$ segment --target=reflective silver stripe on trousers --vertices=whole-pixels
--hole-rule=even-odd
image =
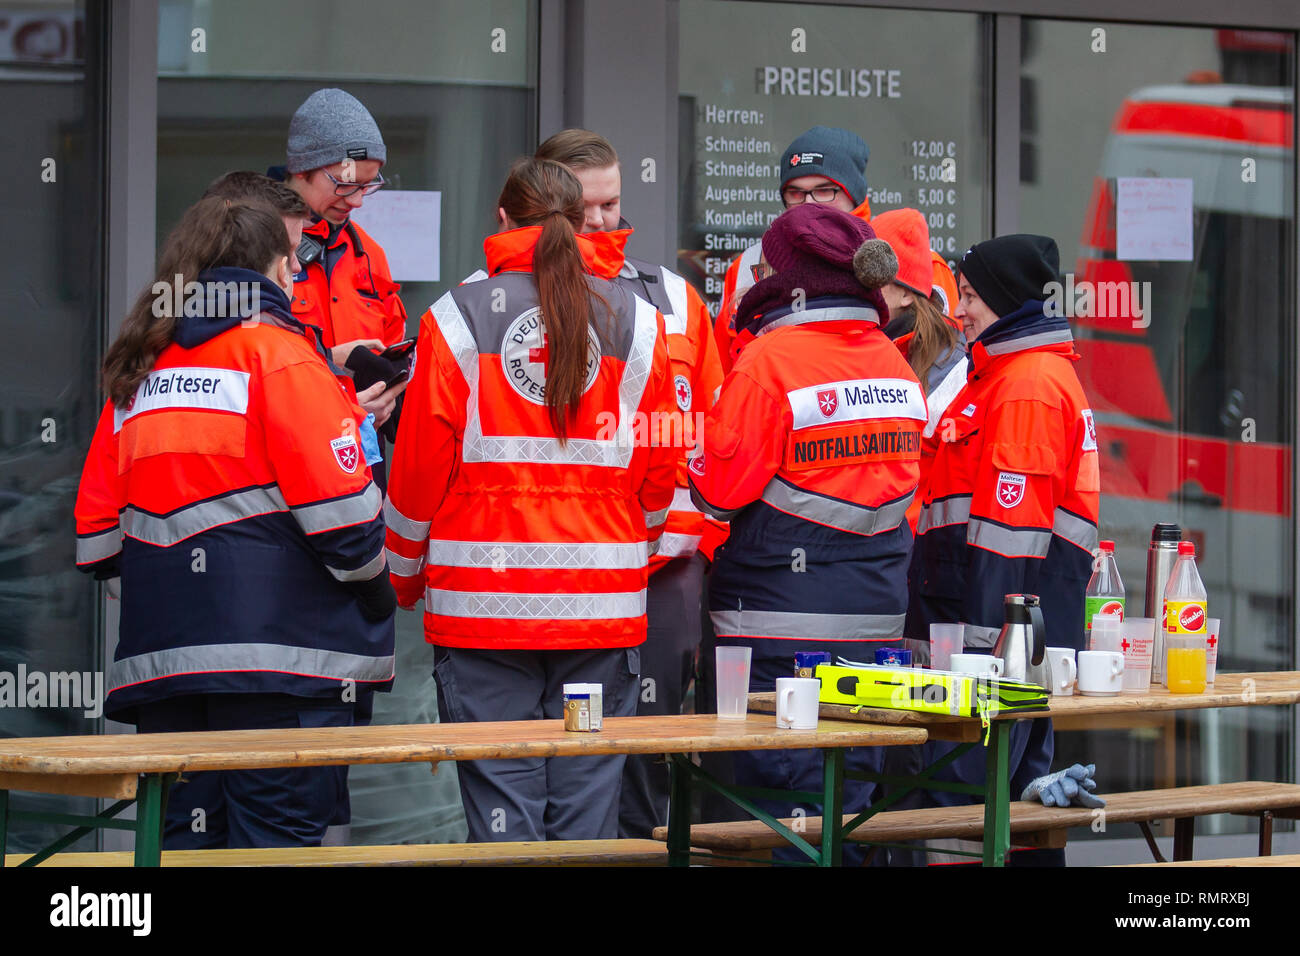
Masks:
[[[92,535],[80,536],[76,539],[76,564],[81,565],[87,565],[102,561],[119,553],[122,546],[122,528],[118,526],[106,531]]]
[[[348,570],[338,569],[332,566],[326,566],[332,575],[341,582],[356,581],[367,581],[384,571],[386,554],[385,549],[381,549],[375,556],[359,568]]]
[[[647,562],[647,544],[643,541],[624,543],[471,542],[435,539],[429,541],[427,561],[429,565],[466,568],[627,570],[643,568]]]
[[[741,610],[710,611],[715,630],[718,634],[783,639],[835,639],[854,640],[902,637],[905,615],[853,614],[835,614]]]
[[[1001,355],[1036,348],[1044,345],[1073,342],[1070,330],[1066,329],[1039,333],[1003,342],[985,345],[986,352],[991,355]]]
[[[803,519],[842,531],[868,536],[896,529],[905,517],[915,492],[908,493],[905,497],[874,508],[815,494],[797,487],[775,476],[764,489],[760,500],[782,511]]]
[[[1008,557],[1046,557],[1049,548],[1052,532],[1040,529],[1008,528],[983,519],[971,518],[967,526],[967,544],[984,548]]]
[[[686,535],[675,533],[665,533],[659,540],[658,556],[671,558],[694,555],[698,549],[702,535]]]
[[[423,566],[423,557],[409,558],[397,554],[391,550],[386,550],[389,567],[393,574],[403,577],[411,577],[419,574]]]
[[[199,672],[269,671],[334,680],[383,681],[394,677],[394,660],[393,656],[372,657],[319,649],[260,643],[189,646],[165,649],[113,662],[108,669],[109,691],[150,680]]]
[[[486,592],[467,592],[426,588],[425,596],[426,610],[431,614],[457,617],[538,620],[590,620],[639,617],[645,613],[645,591],[578,594],[521,594]]]
[[[1091,554],[1098,548],[1099,530],[1096,525],[1058,507],[1054,513],[1053,534],[1066,540]]]
[[[936,501],[922,507],[917,526],[917,535],[923,534],[932,529],[957,524],[963,524],[970,520],[971,495],[960,495]]]
[[[385,501],[383,513],[386,527],[404,539],[418,543],[422,545],[427,538],[432,522],[420,522],[407,518],[394,506],[390,498]]]
[[[626,468],[634,451],[633,414],[639,407],[652,366],[655,342],[658,332],[657,311],[652,305],[636,297],[633,339],[619,386],[620,411],[616,435],[609,440],[569,439],[563,446],[554,437],[532,436],[484,436],[478,408],[478,350],[464,317],[448,292],[433,305],[432,313],[467,383],[469,393],[462,453],[464,462],[537,462]]]
[[[290,508],[291,512],[304,532],[308,534],[318,533],[368,522],[379,516],[383,505],[383,497],[377,486],[370,481],[361,492],[331,501]]]
[[[129,505],[120,513],[121,529],[124,535],[155,546],[168,547],[196,534],[236,521],[270,513],[284,512],[289,510],[278,487],[273,485],[267,488],[254,488],[199,503],[162,517],[139,511]]]

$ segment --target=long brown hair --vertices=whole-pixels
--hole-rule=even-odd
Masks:
[[[589,348],[589,327],[596,323],[598,302],[608,316],[609,304],[591,288],[575,236],[584,221],[582,185],[566,167],[554,161],[525,158],[514,163],[497,203],[517,226],[542,225],[541,234],[533,253],[533,270],[548,347],[545,394],[550,420],[562,445],[566,441],[568,417],[577,413],[585,389]]]
[[[934,365],[957,344],[957,333],[931,298],[913,292],[913,306],[915,321],[913,336],[909,345],[908,362],[919,379],[924,393],[928,395],[927,378]]]
[[[277,259],[292,252],[284,222],[272,208],[260,202],[233,201],[215,197],[203,199],[188,209],[164,242],[154,282],[142,292],[126,316],[119,335],[106,354],[103,369],[103,389],[118,408],[126,408],[141,381],[150,373],[160,353],[172,342],[178,316],[173,305],[173,288],[195,281],[202,270],[223,267],[236,267],[266,273]]]

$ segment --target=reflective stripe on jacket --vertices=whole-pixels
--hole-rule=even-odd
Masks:
[[[87,571],[120,569],[122,584],[120,638],[109,672],[108,712],[124,720],[135,705],[185,694],[232,692],[270,692],[335,697],[343,680],[386,690],[393,676],[393,617],[379,624],[366,620],[350,587],[385,573],[380,494],[370,478],[355,431],[361,410],[347,398],[325,363],[303,335],[271,324],[232,328],[193,348],[166,347],[127,410],[104,407],[83,472],[76,505],[78,566]]]
[[[967,625],[966,644],[975,648],[991,647],[1003,623],[1003,597],[1009,593],[1039,594],[1050,641],[1077,648],[1082,646],[1085,591],[1098,538],[1099,474],[1096,433],[1091,411],[1072,364],[1077,358],[1067,321],[1043,316],[1041,303],[1034,302],[989,326],[971,349],[971,372],[965,388],[955,397],[930,441],[936,453],[925,489],[911,576],[907,637],[927,641],[929,623],[958,621]]]
[[[906,605],[905,580],[913,537],[903,517],[916,488],[925,404],[917,378],[879,326],[871,307],[809,299],[804,310],[772,319],[740,356],[706,422],[703,453],[691,461],[690,482],[698,505],[731,521],[729,539],[717,554],[710,586],[710,611],[720,642],[754,645],[757,653],[786,653],[794,640],[809,648],[841,641],[888,640],[901,636]]]
[[[390,564],[400,603],[408,607],[424,594],[426,637],[433,643],[454,647],[560,649],[634,646],[645,640],[646,563],[661,534],[672,498],[675,449],[651,445],[644,424],[674,405],[661,316],[654,307],[606,280],[621,264],[621,240],[602,233],[578,237],[594,290],[612,307],[612,316],[591,332],[588,384],[564,445],[556,438],[544,401],[546,343],[530,261],[541,227],[525,227],[490,237],[485,243],[489,277],[462,285],[440,298],[421,320],[416,364],[395,451],[387,507]]]

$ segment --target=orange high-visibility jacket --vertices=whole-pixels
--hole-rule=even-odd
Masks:
[[[360,339],[377,338],[387,346],[400,342],[406,335],[406,311],[398,294],[401,285],[394,283],[383,248],[359,226],[350,221],[338,234],[333,245],[296,275],[291,306],[295,319],[322,328],[324,346],[329,347]],[[325,243],[331,224],[322,219],[304,229],[303,234]],[[337,255],[341,247],[341,254],[328,271],[325,262]]]
[[[1041,302],[1031,302],[987,328],[971,349],[971,373],[966,385],[951,402],[930,442],[936,451],[925,488],[909,585],[908,637],[925,642],[930,623],[964,623],[967,647],[991,648],[1003,622],[1003,598],[1010,593],[1038,594],[1050,642],[1077,648],[1082,647],[1085,591],[1098,538],[1099,464],[1094,418],[1072,364],[1077,357],[1067,320],[1044,316]]]
[[[678,449],[675,493],[659,549],[650,559],[651,575],[674,558],[687,558],[699,551],[711,561],[717,548],[726,538],[727,524],[699,511],[690,499],[686,470],[690,453],[701,441],[702,420],[712,407],[724,378],[711,328],[712,317],[698,291],[675,272],[642,260],[626,257],[613,281],[652,304],[663,314],[673,382],[674,408],[658,430],[660,440]],[[630,235],[631,229],[617,231]]]
[[[743,296],[756,281],[755,270],[760,262],[762,252],[761,239],[732,260],[724,277],[724,289],[714,327],[714,334],[724,373],[729,373],[733,366],[739,349],[745,342],[737,343],[735,325],[736,312]],[[869,199],[865,199],[851,214],[869,222],[872,214]]]
[[[360,602],[386,574],[380,493],[372,481],[356,433],[361,414],[304,335],[272,324],[230,328],[188,349],[173,343],[161,353],[127,409],[104,407],[82,474],[76,506],[78,567],[122,580],[120,640],[108,676],[110,713],[123,715],[136,705],[186,693],[273,692],[307,696],[338,696],[342,680],[384,689],[393,676],[393,618],[369,620]]]
[[[710,613],[720,642],[751,644],[757,652],[782,654],[790,641],[890,640],[901,637],[907,601],[905,583],[913,536],[903,517],[915,491],[926,406],[917,377],[877,325],[878,313],[866,303],[847,305],[841,300],[808,299],[805,309],[765,314],[766,325],[739,358],[707,420],[702,454],[690,462],[690,483],[698,505],[730,521],[730,536],[711,572]]]
[[[488,278],[465,283],[440,298],[421,319],[415,366],[393,460],[386,511],[392,578],[403,607],[424,595],[426,639],[438,645],[474,648],[569,649],[635,646],[645,640],[645,594],[648,554],[662,532],[673,493],[677,449],[651,444],[652,418],[675,408],[663,320],[655,308],[608,281],[621,266],[623,237],[603,232],[577,237],[594,289],[613,310],[591,330],[587,387],[563,445],[556,437],[544,401],[547,340],[531,268],[540,226],[510,230],[485,240]]]

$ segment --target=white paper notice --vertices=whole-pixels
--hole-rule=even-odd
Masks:
[[[1193,180],[1185,178],[1121,178],[1117,178],[1116,251],[1118,260],[1157,261],[1192,261],[1193,255]]]
[[[440,280],[440,205],[441,195],[439,191],[383,190],[365,199],[363,206],[352,213],[352,218],[382,246],[387,257],[393,279],[399,282],[406,281],[435,282]]]

